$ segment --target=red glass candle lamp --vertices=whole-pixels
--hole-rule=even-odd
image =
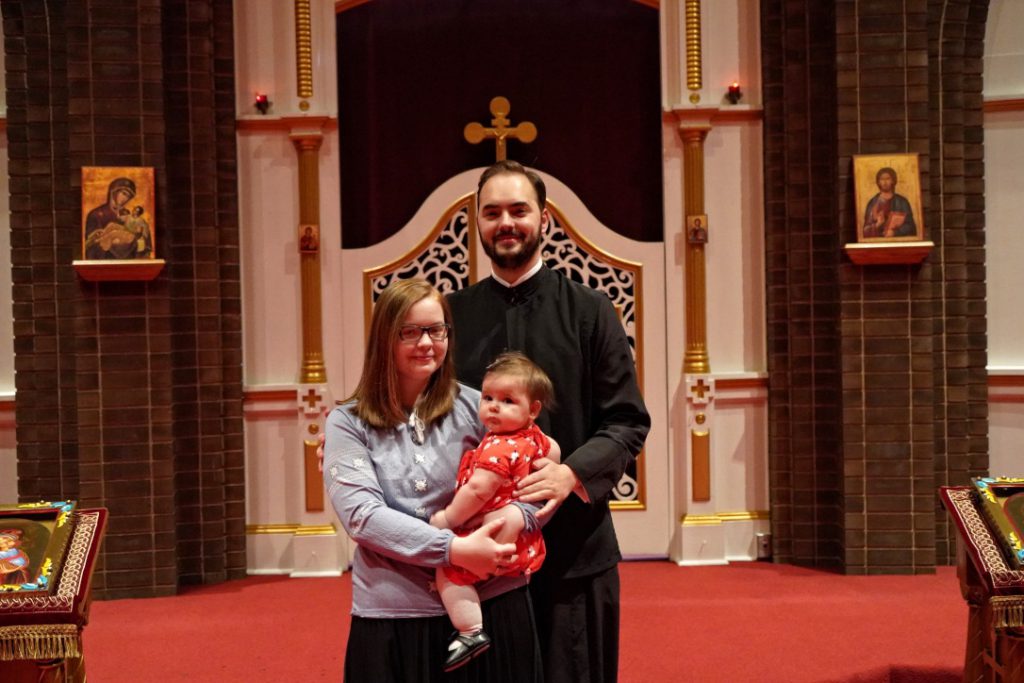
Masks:
[[[734,81],[728,87],[727,95],[726,96],[730,103],[734,105],[738,103],[742,97],[742,94],[740,86],[738,82]]]
[[[254,105],[261,114],[266,115],[270,105],[269,99],[267,95],[268,94],[256,92]]]

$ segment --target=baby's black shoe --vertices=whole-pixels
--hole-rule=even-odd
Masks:
[[[449,648],[449,652],[444,669],[446,673],[463,666],[473,658],[481,654],[491,646],[491,638],[482,630],[470,635],[463,635],[456,632]]]

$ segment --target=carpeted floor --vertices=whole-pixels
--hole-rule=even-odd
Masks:
[[[935,575],[915,576],[850,577],[783,565],[743,562],[721,567],[679,567],[667,562],[622,563],[622,613],[620,679],[623,683],[659,682],[858,683],[953,683],[961,680],[967,613],[953,568],[940,568]],[[190,590],[175,598],[95,602],[85,636],[89,683],[156,681],[218,682],[340,681],[352,584],[348,575],[333,579],[297,579],[258,577]]]

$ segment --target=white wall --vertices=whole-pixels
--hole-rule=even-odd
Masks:
[[[1024,108],[1017,106],[1015,110],[987,112],[984,119],[985,135],[985,170],[989,368],[993,385],[990,391],[989,441],[990,451],[990,473],[995,476],[1024,476],[1024,462],[1020,457],[1024,420],[1024,318],[1021,307],[1021,293],[1024,289],[1024,225],[1021,221],[1021,203],[1024,199]],[[986,31],[984,66],[984,96],[989,104],[1004,100],[1024,101],[1024,44],[1021,39],[1024,22],[1024,0],[991,0]]]

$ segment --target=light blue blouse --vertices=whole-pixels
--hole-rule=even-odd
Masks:
[[[415,442],[413,430],[406,424],[390,429],[375,429],[355,416],[353,402],[336,407],[327,418],[324,475],[330,498],[342,524],[358,545],[353,562],[353,614],[361,617],[388,618],[433,616],[445,613],[435,586],[435,568],[448,565],[453,531],[436,529],[428,524],[429,516],[449,503],[454,493],[457,469],[463,452],[477,445],[486,431],[478,419],[479,392],[460,384],[454,408],[446,417],[426,429],[422,445]],[[496,577],[476,586],[484,601],[526,583],[525,577]],[[524,506],[527,528],[536,528],[535,507]]]

